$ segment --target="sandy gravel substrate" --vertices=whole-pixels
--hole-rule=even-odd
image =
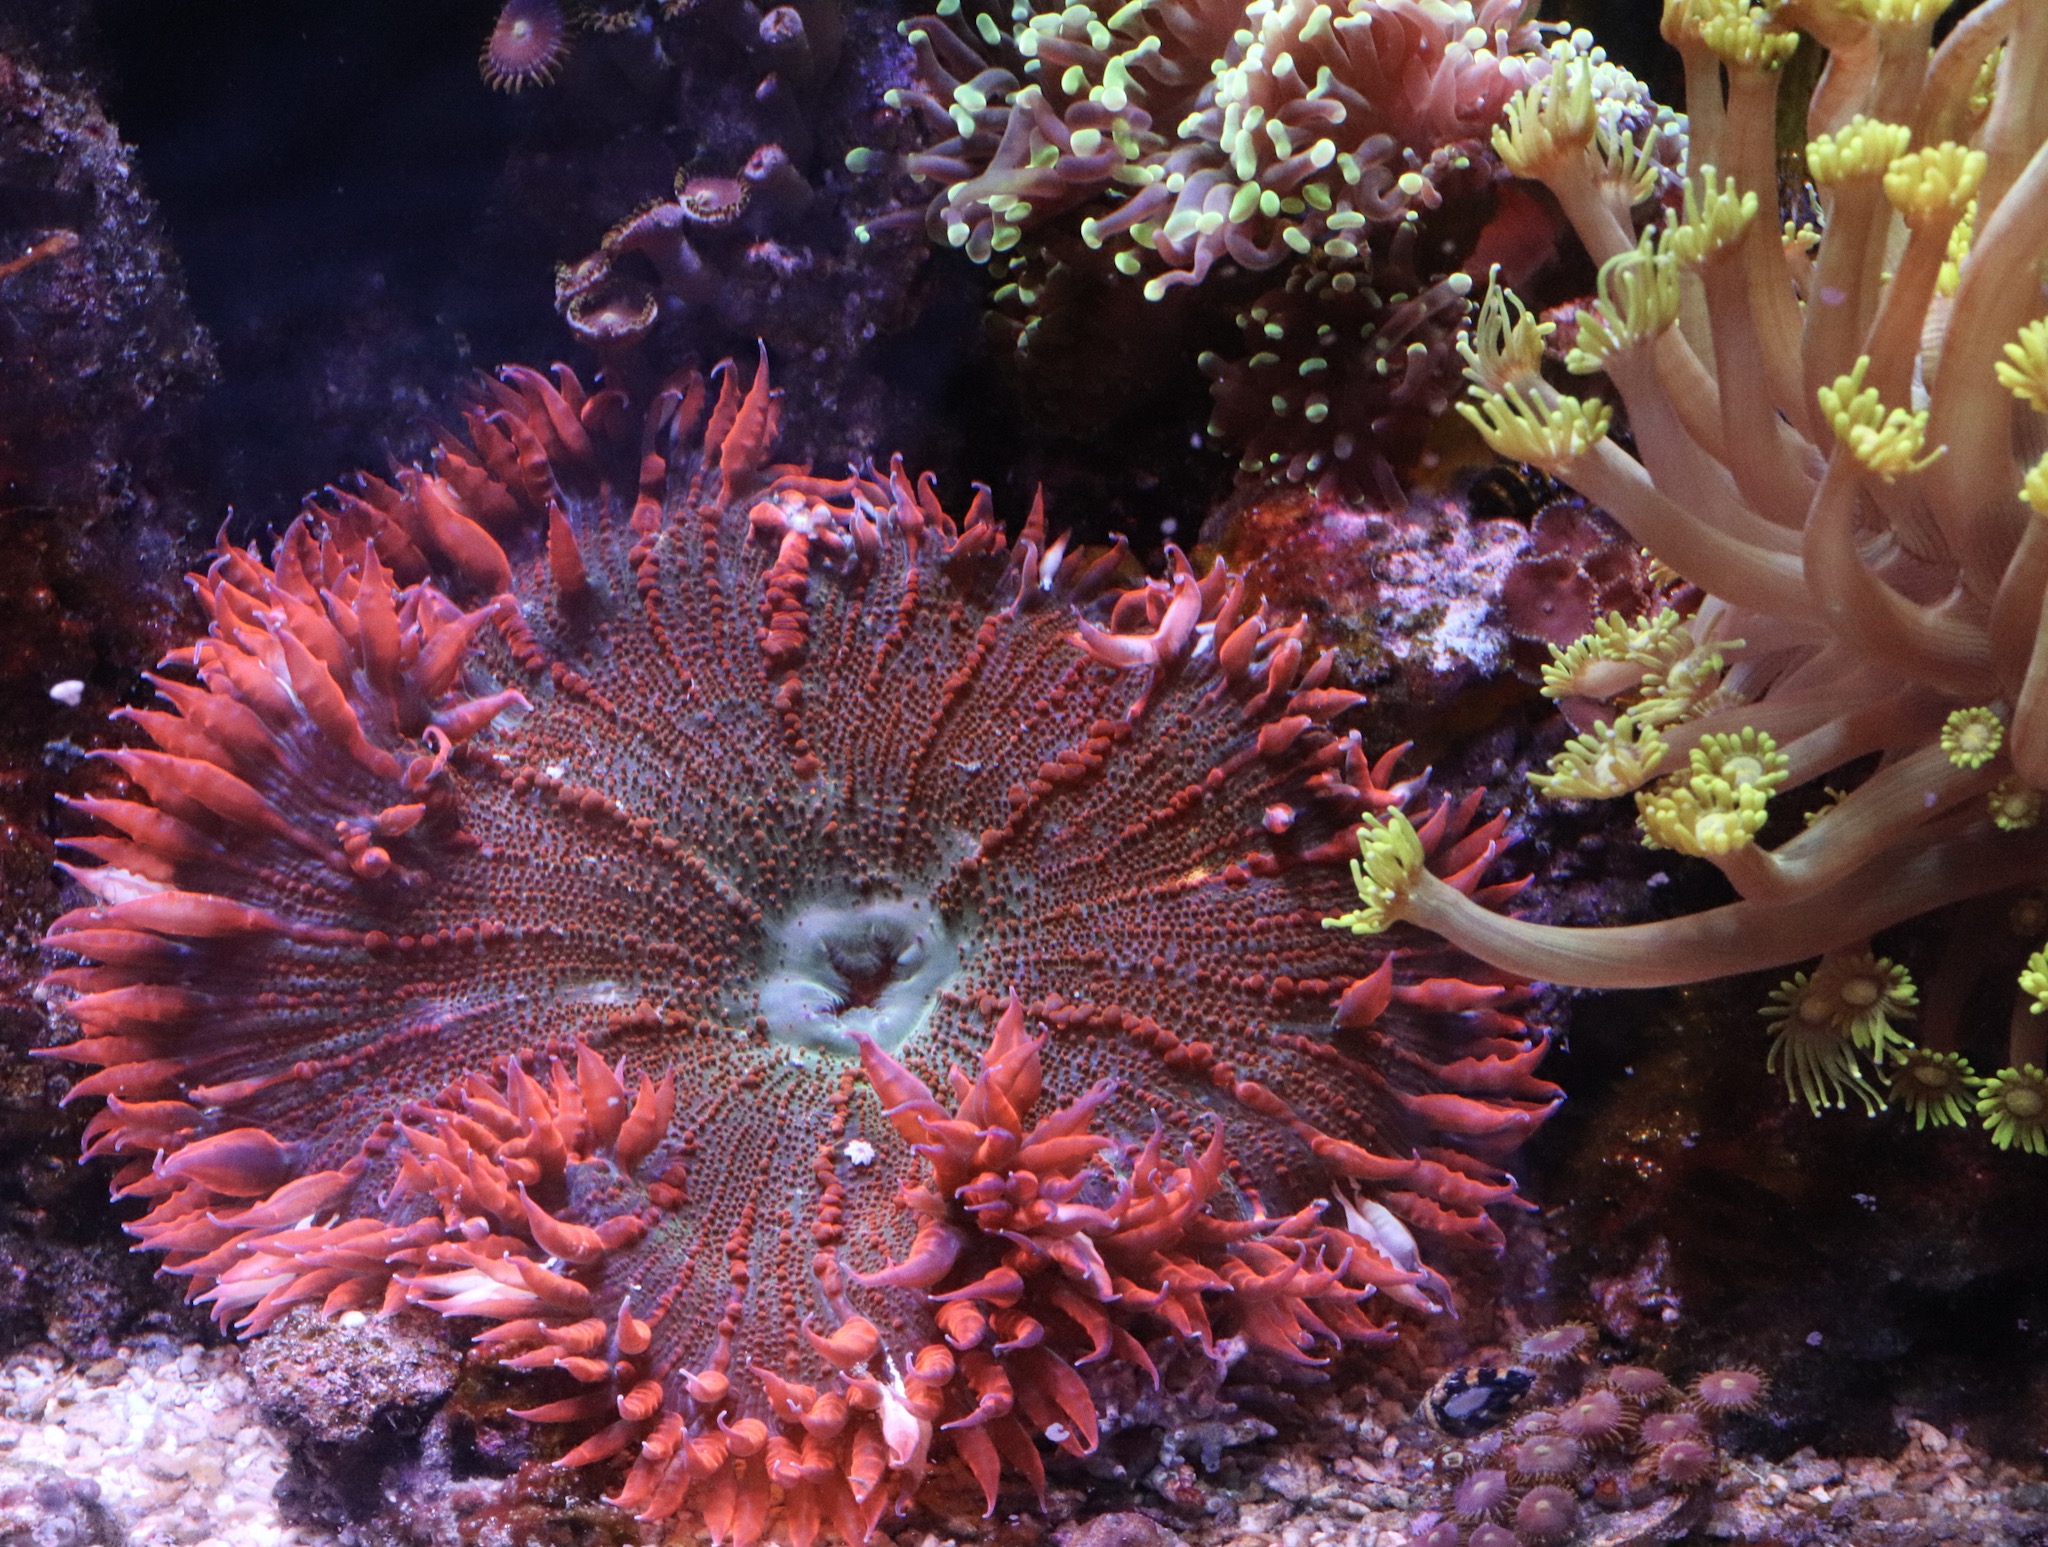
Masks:
[[[15,1547],[312,1547],[321,1539],[284,1525],[272,1495],[289,1459],[286,1441],[265,1423],[235,1349],[205,1349],[164,1339],[129,1348],[88,1366],[66,1363],[49,1353],[23,1355],[0,1364],[0,1543]]]
[[[349,1530],[343,1538],[286,1523],[274,1495],[290,1460],[289,1441],[268,1423],[237,1350],[182,1345],[166,1337],[123,1349],[111,1358],[83,1366],[39,1350],[0,1362],[0,1547],[333,1547],[337,1541],[463,1546],[410,1510]],[[1436,1437],[1411,1421],[1392,1427],[1333,1402],[1315,1441],[1232,1447],[1233,1485],[1219,1487],[1169,1445],[1158,1470],[1106,1511],[1079,1491],[1054,1486],[1047,1523],[1012,1516],[991,1529],[966,1520],[908,1526],[877,1535],[875,1547],[973,1547],[977,1539],[1013,1544],[1048,1540],[1059,1547],[1404,1547],[1440,1516]],[[2035,1547],[2048,1542],[2048,1486],[2041,1474],[1990,1461],[1960,1438],[1902,1415],[1907,1442],[1895,1457],[1834,1460],[1803,1451],[1781,1462],[1735,1460],[1714,1495],[1678,1517],[1667,1511],[1591,1516],[1577,1541],[1588,1547],[1619,1547],[1673,1540],[1764,1547]],[[507,1479],[461,1485],[480,1496],[518,1488]],[[628,1541],[643,1532],[618,1519]]]

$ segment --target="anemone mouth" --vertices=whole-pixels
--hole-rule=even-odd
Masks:
[[[756,1005],[772,1041],[797,1051],[851,1058],[858,1054],[858,1037],[866,1037],[893,1053],[926,1023],[941,991],[960,966],[959,948],[943,919],[926,899],[912,897],[851,903],[815,902],[801,905],[766,927],[767,957]]]

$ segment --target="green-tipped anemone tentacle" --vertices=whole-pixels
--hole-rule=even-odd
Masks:
[[[1376,934],[1398,920],[1436,933],[1486,963],[1528,979],[1599,989],[1645,989],[1748,973],[1809,958],[1959,899],[2036,878],[2048,862],[2048,839],[1974,830],[1901,859],[1888,855],[1849,872],[1821,890],[1787,902],[1742,901],[1678,918],[1625,926],[1580,928],[1542,924],[1497,914],[1431,873],[1422,865],[1419,845],[1404,846],[1398,828],[1413,834],[1396,812],[1372,833],[1361,828],[1362,863],[1354,865],[1363,908],[1325,925]]]

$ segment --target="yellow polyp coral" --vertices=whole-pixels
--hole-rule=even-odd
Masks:
[[[1680,289],[1676,258],[1656,250],[1653,237],[1646,235],[1638,247],[1609,259],[1599,271],[1595,306],[1580,311],[1574,347],[1564,357],[1567,370],[1579,376],[1604,370],[1613,355],[1652,342],[1678,320]]]
[[[1604,403],[1559,394],[1537,382],[1528,392],[1513,383],[1498,392],[1477,391],[1475,404],[1461,403],[1454,405],[1496,453],[1552,472],[1581,457],[1605,436],[1612,421],[1612,408]]]
[[[1572,739],[1551,761],[1547,774],[1530,773],[1527,781],[1543,795],[1564,799],[1600,799],[1629,794],[1648,780],[1664,762],[1669,749],[1653,727],[1642,726],[1625,713]]]
[[[1323,920],[1324,927],[1347,929],[1358,935],[1382,934],[1400,915],[1401,906],[1423,870],[1425,854],[1418,835],[1406,816],[1397,807],[1383,817],[1367,816],[1360,821],[1357,838],[1361,856],[1351,863],[1352,878],[1362,906],[1344,915]]]
[[[1719,648],[1694,648],[1665,666],[1647,670],[1631,711],[1640,722],[1653,726],[1663,726],[1696,718],[1722,704],[1726,659]],[[1726,649],[1741,648],[1744,640],[1725,641]]]
[[[1503,164],[1520,177],[1531,178],[1593,144],[1598,126],[1592,66],[1589,61],[1575,60],[1517,94],[1507,105],[1504,123],[1493,130],[1492,143]]]
[[[1999,782],[1987,796],[1987,809],[1994,824],[2002,832],[2019,832],[2032,828],[2039,822],[2041,809],[2041,794],[2013,776],[2008,776]]]
[[[1663,169],[1655,154],[1656,135],[1640,139],[1626,133],[1616,132],[1603,123],[1597,130],[1595,144],[1601,175],[1619,194],[1623,202],[1631,207],[1651,197],[1661,182]]]
[[[2019,988],[2031,999],[2030,1013],[2039,1015],[2048,1010],[2048,946],[2033,952],[2019,977]]]
[[[2021,328],[2015,339],[2005,345],[2002,358],[1994,365],[1996,380],[2035,412],[2048,413],[2048,319],[2037,319]]]
[[[1994,757],[2002,744],[2004,731],[2003,723],[1996,711],[1987,706],[1953,710],[1943,723],[1939,743],[1953,765],[1963,769],[1981,768]]]
[[[1883,186],[1888,199],[1900,212],[1910,230],[1937,222],[1946,223],[1959,219],[1974,197],[1989,164],[1986,152],[1945,141],[1940,145],[1896,157],[1884,173]]]
[[[1698,39],[1730,68],[1770,70],[1780,68],[1798,47],[1798,35],[1773,25],[1773,9],[1760,5],[1727,4],[1720,7],[1717,14],[1706,16],[1698,23]]]
[[[1549,698],[1584,697],[1604,701],[1640,684],[1646,671],[1661,671],[1693,651],[1694,644],[1676,610],[1666,608],[1646,619],[1633,621],[1616,611],[1597,621],[1591,632],[1564,648],[1551,646],[1552,661],[1542,669],[1542,694]]]
[[[1960,282],[1962,260],[1966,255],[1974,238],[1976,201],[1973,197],[1965,206],[1950,229],[1946,251],[1937,282],[1937,295],[1944,299],[1953,297]]]
[[[1553,699],[1580,698],[1624,709],[1634,725],[1649,730],[1692,719],[1717,704],[1726,670],[1725,652],[1740,649],[1745,641],[1714,637],[1715,615],[1685,619],[1668,607],[1633,623],[1616,612],[1597,622],[1592,632],[1563,649],[1552,646],[1552,660],[1542,671],[1542,694]],[[1619,795],[1635,787],[1631,785],[1608,792]]]
[[[1774,1037],[1766,1061],[1767,1072],[1783,1074],[1789,1100],[1803,1100],[1815,1114],[1844,1107],[1851,1093],[1863,1103],[1866,1114],[1875,1114],[1884,1100],[1865,1075],[1857,1046],[1839,1011],[1838,997],[1823,981],[1826,962],[1815,974],[1797,973],[1773,989],[1761,1013]]]
[[[1537,463],[1623,527],[1688,603],[1668,659],[1641,661],[1607,625],[1555,656],[1543,684],[1579,735],[1536,787],[1621,793],[1615,750],[1657,738],[1667,762],[1634,797],[1646,842],[1716,866],[1735,897],[1701,912],[1613,928],[1561,928],[1499,915],[1423,883],[1402,915],[1502,969],[1570,986],[1644,989],[1865,954],[1873,937],[1958,903],[2048,884],[2048,629],[2048,464],[2039,414],[2048,414],[2048,129],[2048,30],[2022,0],[1993,0],[1935,44],[1935,6],[1915,0],[1805,0],[1757,9],[1738,0],[1666,0],[1662,30],[1684,59],[1688,125],[1680,209],[1633,210],[1623,227],[1585,195],[1585,167],[1569,158],[1532,165],[1599,269],[1599,294],[1581,306],[1568,369],[1603,376],[1599,439],[1579,435],[1532,319],[1517,353],[1501,340],[1529,316],[1513,298],[1485,298],[1492,330],[1468,344],[1468,417],[1501,453]],[[1947,990],[1924,1013],[1917,1050],[1895,1033],[1784,1017],[1776,1067],[1810,1105],[1887,1093],[1924,1126],[1949,1123],[1974,1088],[1968,1062],[2007,1069],[1986,1092],[2012,1147],[2025,1147],[2028,1069],[2048,1066],[2048,1014],[1968,1020]],[[1786,76],[1759,52],[1807,28],[1829,59],[1806,114],[1807,162],[1819,209],[1800,208],[1796,242],[1767,210],[1783,190],[1775,126]],[[1774,823],[1772,792],[1827,790]]]
[[[1654,789],[1637,793],[1639,820],[1651,844],[1699,857],[1726,855],[1749,844],[1764,825],[1770,794],[1785,781],[1790,764],[1769,735],[1746,727],[1738,733],[1707,735],[1691,750],[1689,771],[1669,776]]]
[[[2038,516],[2048,516],[2048,454],[2044,454],[2027,472],[2021,483],[2021,499]]]
[[[1907,1047],[1890,1073],[1890,1102],[1913,1113],[1916,1133],[1928,1127],[1963,1126],[1969,1121],[1978,1082],[1966,1058],[1957,1053],[1940,1053],[1917,1047]]]
[[[2035,1064],[2004,1068],[1979,1082],[1976,1109],[1993,1144],[2000,1149],[2016,1148],[2037,1156],[2048,1156],[2048,1073]]]
[[[1457,344],[1465,365],[1464,375],[1474,387],[1496,394],[1539,377],[1545,353],[1545,341],[1555,330],[1555,323],[1539,321],[1511,292],[1497,283],[1490,285],[1474,322]]]
[[[1499,455],[1548,469],[1583,455],[1605,435],[1613,417],[1611,407],[1599,401],[1587,402],[1555,391],[1540,376],[1545,341],[1556,325],[1538,321],[1516,298],[1497,283],[1490,286],[1475,323],[1458,343],[1473,401],[1455,404],[1457,410]]]
[[[1892,163],[1904,154],[1911,142],[1911,130],[1905,125],[1868,118],[1859,113],[1839,130],[1817,136],[1806,146],[1806,161],[1811,179],[1824,190],[1858,178],[1882,178]]]
[[[1859,356],[1853,369],[1817,391],[1817,399],[1838,439],[1868,471],[1889,484],[1903,474],[1920,472],[1938,460],[1947,450],[1943,445],[1923,454],[1929,411],[1885,408],[1875,387],[1863,385],[1871,357]]]
[[[1918,1002],[1918,991],[1905,967],[1866,951],[1835,954],[1824,959],[1811,978],[1811,991],[1825,996],[1832,1017],[1846,1029],[1855,1047],[1875,1063],[1894,1061],[1910,1042],[1899,1030],[1898,1025],[1913,1018]]]
[[[1739,190],[1732,174],[1717,179],[1715,167],[1704,167],[1696,182],[1689,180],[1684,189],[1681,222],[1664,230],[1661,249],[1684,264],[1697,265],[1735,246],[1749,230],[1761,205],[1755,189]]]

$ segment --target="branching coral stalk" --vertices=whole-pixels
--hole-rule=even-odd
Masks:
[[[1690,917],[1604,930],[1557,928],[1485,914],[1415,865],[1397,822],[1362,832],[1361,910],[1337,922],[1365,932],[1401,918],[1440,932],[1497,967],[1582,986],[1649,988],[1865,949],[1869,935],[1942,905],[2048,877],[2048,845],[2034,826],[2048,773],[2048,459],[2035,460],[2048,407],[2048,109],[2048,10],[2019,2],[1988,5],[1931,51],[1937,0],[1806,0],[1770,7],[1725,0],[1666,0],[1665,35],[1684,53],[1691,96],[1690,166],[1681,215],[1625,244],[1583,194],[1598,151],[1569,127],[1557,80],[1529,89],[1509,107],[1502,160],[1555,192],[1602,271],[1565,366],[1576,375],[1604,374],[1619,397],[1634,451],[1614,443],[1609,402],[1559,390],[1536,323],[1496,288],[1465,343],[1472,401],[1460,409],[1499,453],[1538,465],[1602,507],[1708,601],[1689,619],[1611,620],[1558,657],[1547,687],[1581,733],[1537,782],[1553,798],[1636,795],[1648,841],[1706,859],[1727,874],[1741,900]],[[1778,72],[1797,42],[1793,27],[1811,30],[1832,56],[1811,110],[1808,160],[1823,206],[1816,261],[1796,272],[1777,229],[1773,125]],[[2006,1068],[1971,1098],[1999,1144],[2037,1148],[2041,1015],[2020,1013]],[[1944,1045],[1907,1054],[1888,1043],[1871,1051],[1871,1072],[1909,1081],[1901,1101],[1927,1121],[1951,1121],[1975,1080]],[[1779,1042],[1789,1083],[1817,1109],[1849,1092],[1874,1101],[1863,1071],[1817,1034]],[[1827,776],[1848,787],[1801,832],[1765,848],[1775,791]],[[1705,327],[1691,327],[1686,298],[1700,301]]]

